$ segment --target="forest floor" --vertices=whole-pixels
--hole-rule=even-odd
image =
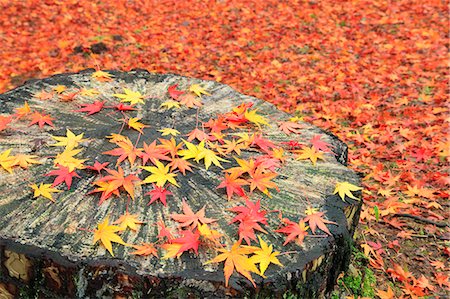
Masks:
[[[449,215],[449,171],[448,30],[448,1],[429,0],[371,1],[233,1],[78,1],[27,1],[2,1],[0,21],[0,93],[15,87],[32,78],[41,78],[57,73],[78,71],[86,68],[127,70],[139,67],[153,72],[172,73],[223,82],[242,92],[273,103],[280,108],[335,134],[349,145],[349,167],[363,174],[364,204],[359,227],[356,234],[355,255],[348,273],[341,277],[335,297],[423,298],[448,296],[450,285],[448,274],[450,250]]]

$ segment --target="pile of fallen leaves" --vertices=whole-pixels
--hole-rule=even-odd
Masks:
[[[87,67],[128,69],[138,67],[158,72],[173,72],[200,78],[217,80],[231,85],[240,91],[274,103],[279,107],[336,134],[350,146],[350,166],[364,174],[364,206],[357,238],[362,251],[368,258],[378,281],[376,293],[382,298],[419,297],[429,294],[445,294],[449,287],[447,260],[450,254],[448,239],[448,164],[449,160],[448,119],[448,38],[448,1],[357,1],[342,3],[334,1],[216,1],[156,1],[150,5],[143,1],[119,1],[99,3],[91,1],[28,1],[3,3],[0,24],[2,31],[0,90],[5,91],[30,78],[43,77],[59,72],[76,71]],[[31,120],[40,126],[51,124],[51,116],[34,114]],[[23,158],[14,160],[15,165],[27,165]]]

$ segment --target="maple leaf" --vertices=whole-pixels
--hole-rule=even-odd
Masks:
[[[296,157],[296,160],[302,160],[309,159],[312,163],[315,166],[318,159],[324,160],[323,154],[322,152],[318,152],[315,147],[306,147],[299,151],[295,151],[301,154]]]
[[[80,95],[83,96],[92,97],[100,94],[100,92],[98,90],[94,89],[88,89],[82,88],[79,92]]]
[[[255,124],[260,128],[261,128],[261,124],[265,125],[269,125],[268,120],[264,117],[261,115],[257,114],[258,110],[259,109],[254,109],[256,110],[246,110],[244,114],[245,118],[249,121]]]
[[[157,236],[157,238],[161,239],[166,238],[170,243],[174,238],[172,232],[165,226],[164,222],[160,221],[156,223],[157,224],[159,228],[159,232]]]
[[[178,174],[170,173],[169,169],[169,165],[163,166],[165,165],[158,161],[154,161],[157,163],[155,163],[156,167],[150,166],[143,166],[139,167],[151,173],[151,175],[146,177],[141,183],[142,184],[152,183],[156,183],[156,186],[160,187],[164,186],[166,182],[168,182],[175,186],[179,187],[178,183],[176,182],[175,178]]]
[[[205,141],[201,141],[197,147],[198,153],[195,159],[196,163],[203,159],[204,161],[205,167],[207,171],[211,164],[213,164],[223,169],[222,164],[221,166],[220,161],[224,162],[228,162],[230,161],[224,159],[217,156],[215,152],[209,149],[205,148]]]
[[[111,81],[114,76],[111,74],[107,72],[99,70],[98,70],[93,73],[92,73],[91,77],[97,80],[97,81],[104,82]]]
[[[160,135],[164,136],[173,135],[171,136],[176,136],[180,134],[181,133],[177,130],[172,128],[164,128],[159,130],[157,130],[163,134]]]
[[[199,234],[206,239],[211,241],[215,244],[221,246],[218,244],[220,244],[218,240],[223,236],[222,234],[215,230],[210,229],[208,225],[199,223],[197,227]]]
[[[113,224],[120,224],[120,226],[124,231],[127,227],[136,232],[138,228],[137,225],[138,224],[143,224],[144,222],[137,220],[139,219],[136,218],[140,216],[136,214],[130,214],[129,215],[128,210],[125,214],[120,216],[119,219],[112,223]]]
[[[60,94],[59,97],[60,101],[65,102],[70,102],[74,100],[75,100],[75,98],[80,92],[81,91],[76,91],[66,94]]]
[[[295,122],[290,121],[284,122],[283,122],[279,124],[279,129],[283,132],[288,135],[292,133],[298,134],[302,133],[300,131],[300,129],[304,127],[300,124]]]
[[[34,159],[38,157],[39,156],[33,155],[21,154],[17,154],[14,158],[14,162],[13,166],[19,166],[22,168],[27,169],[30,164],[42,164],[42,163]]]
[[[182,143],[178,144],[176,142],[174,138],[172,136],[170,140],[164,139],[158,139],[161,143],[160,147],[162,148],[167,152],[171,154],[172,158],[174,158],[177,154],[178,150],[182,147]]]
[[[87,160],[83,159],[83,160],[75,158],[74,156],[81,152],[81,149],[68,149],[66,148],[62,153],[58,154],[57,155],[54,160],[54,164],[55,166],[59,164],[68,168],[70,173],[76,169],[84,169],[85,167],[83,163]]]
[[[12,116],[4,116],[0,115],[0,131],[2,131],[6,129],[8,125],[12,120]]]
[[[133,106],[127,105],[122,104],[124,103],[120,103],[118,104],[113,106],[113,108],[114,108],[120,111],[133,111],[138,109],[131,107]]]
[[[334,194],[338,193],[342,200],[345,201],[345,196],[359,201],[360,199],[356,197],[352,194],[352,192],[362,190],[362,188],[354,185],[348,182],[337,182],[333,194]]]
[[[156,164],[156,161],[162,160],[169,161],[172,159],[167,156],[166,155],[167,151],[163,148],[162,147],[157,145],[155,140],[152,143],[148,145],[144,142],[143,145],[143,151],[140,156],[143,162],[141,163],[145,165],[149,159],[153,164]]]
[[[226,188],[227,198],[230,201],[234,193],[241,197],[246,197],[246,195],[244,189],[240,186],[247,185],[249,184],[246,180],[239,178],[240,174],[239,172],[234,172],[230,174],[226,173],[225,176],[224,180],[217,186],[217,189],[222,188]]]
[[[307,215],[304,219],[305,222],[308,222],[310,228],[314,235],[317,227],[329,235],[332,235],[326,226],[326,224],[333,224],[337,225],[337,223],[335,222],[330,221],[323,218],[321,217],[326,213],[322,212],[318,212]]]
[[[217,250],[221,253],[211,260],[207,261],[205,264],[214,263],[219,263],[225,260],[224,267],[225,285],[228,286],[229,280],[235,269],[239,273],[245,277],[256,287],[256,285],[251,276],[251,272],[259,274],[259,272],[255,264],[247,255],[254,253],[257,248],[248,246],[241,246],[240,242],[235,242],[232,246],[230,250],[220,248]]]
[[[216,221],[215,219],[207,218],[205,216],[205,206],[202,207],[198,212],[194,213],[190,207],[183,198],[182,204],[183,214],[171,214],[171,218],[176,221],[181,223],[179,227],[191,227],[191,229],[195,229],[198,225],[200,223],[205,224],[209,224]]]
[[[144,194],[145,195],[150,195],[151,199],[150,202],[146,205],[149,205],[153,203],[155,201],[159,199],[163,204],[164,206],[168,205],[166,203],[166,197],[169,195],[173,195],[173,193],[166,189],[167,188],[157,186],[154,184],[152,184],[152,185],[154,189]]]
[[[75,110],[75,112],[87,112],[87,115],[92,115],[101,111],[104,106],[105,102],[103,101],[95,101],[94,103],[90,104],[81,104],[81,109]]]
[[[123,89],[125,93],[123,94],[114,94],[112,95],[121,99],[121,102],[128,102],[132,105],[135,105],[139,103],[144,104],[144,99],[143,95],[139,92],[136,92],[126,88],[123,88]]]
[[[94,230],[93,245],[94,245],[99,241],[101,241],[102,245],[109,251],[112,256],[114,256],[112,248],[112,242],[114,242],[126,246],[130,246],[123,241],[121,237],[115,234],[120,231],[124,231],[122,227],[111,225],[109,225],[109,219],[107,216],[104,221],[98,224],[98,228]]]
[[[45,92],[44,90],[40,90],[42,91],[33,94],[33,98],[34,97],[42,101],[49,100],[53,98],[53,93],[51,92]]]
[[[53,86],[53,90],[57,93],[60,94],[64,92],[65,91],[67,87],[63,85],[58,85],[54,87]]]
[[[148,127],[150,127],[149,126],[139,122],[140,118],[134,117],[136,118],[130,118],[127,123],[129,128],[133,128],[134,129],[142,134],[144,134],[143,133],[142,129]]]
[[[297,244],[300,245],[303,243],[304,237],[308,235],[307,229],[309,228],[302,219],[297,223],[292,221],[288,219],[283,219],[283,224],[284,222],[285,226],[277,230],[276,231],[276,232],[280,232],[288,235],[286,238],[285,243],[284,241],[283,246],[294,240],[296,240]]]
[[[188,136],[188,141],[192,141],[195,139],[196,139],[201,142],[201,141],[206,140],[207,140],[209,136],[204,131],[199,129],[197,127],[193,130],[187,135],[185,136]]]
[[[269,190],[267,189],[274,189],[279,190],[276,184],[274,182],[270,181],[275,178],[278,174],[273,172],[267,171],[266,171],[260,167],[256,167],[255,171],[250,172],[250,177],[248,180],[250,183],[250,192],[253,192],[256,188],[265,194],[269,196],[270,196]]]
[[[30,126],[34,124],[36,124],[41,128],[43,128],[45,124],[50,125],[48,126],[54,127],[54,125],[51,121],[55,119],[49,116],[51,115],[46,114],[42,114],[38,112],[33,112],[33,114],[31,116],[31,121],[28,126]]]
[[[140,179],[136,176],[132,174],[125,176],[123,169],[119,166],[117,171],[109,169],[105,169],[110,175],[100,178],[92,184],[99,186],[98,188],[89,193],[102,192],[99,204],[100,205],[113,194],[118,194],[117,190],[122,186],[128,194],[134,199],[134,181],[139,181]]]
[[[30,185],[30,186],[34,191],[33,199],[34,198],[38,198],[36,197],[42,196],[48,199],[53,202],[55,202],[55,201],[52,197],[52,193],[63,192],[60,190],[52,188],[51,184],[46,184],[40,183],[39,187],[35,184]]]
[[[84,133],[78,134],[80,135],[75,135],[73,132],[68,129],[66,131],[66,135],[65,137],[59,136],[51,136],[54,140],[58,141],[58,142],[54,144],[50,144],[50,146],[57,146],[66,147],[66,149],[72,149],[76,147],[81,143],[87,141],[87,139],[83,139]]]
[[[27,101],[25,101],[24,105],[21,107],[15,109],[15,113],[14,116],[15,116],[19,119],[27,115],[31,112],[31,110],[29,106]],[[0,132],[1,130],[1,124],[0,126]],[[2,123],[1,120],[0,123]]]
[[[322,140],[321,139],[322,135],[318,134],[319,135],[314,135],[310,141],[312,145],[317,151],[321,151],[327,153],[331,152],[331,148],[335,148],[328,143]]]
[[[192,164],[185,160],[181,158],[173,158],[171,162],[168,165],[170,166],[170,170],[173,171],[176,169],[177,169],[184,175],[186,175],[186,171],[193,171],[191,167],[192,165]]]
[[[101,174],[101,170],[107,169],[106,168],[109,164],[109,162],[101,163],[97,161],[96,160],[93,166],[88,166],[85,168],[96,171],[100,174]]]
[[[193,92],[194,93],[199,97],[203,96],[202,95],[202,94],[211,96],[209,95],[212,95],[209,93],[202,87],[198,84],[193,84],[189,87],[189,91]]]
[[[131,141],[127,138],[126,140],[116,142],[116,144],[120,147],[109,151],[103,152],[103,154],[105,154],[115,156],[120,156],[117,160],[116,165],[118,165],[127,158],[130,164],[130,165],[134,165],[136,158],[142,156],[142,152],[140,148],[136,148]]]
[[[260,200],[254,203],[246,199],[246,206],[237,206],[230,209],[231,212],[240,213],[234,217],[230,223],[233,223],[238,221],[240,222],[238,231],[240,240],[244,239],[250,246],[250,239],[256,240],[254,229],[264,233],[267,233],[260,225],[259,223],[267,225],[267,220],[265,216],[267,212],[265,211],[260,211]]]
[[[263,151],[267,153],[270,153],[271,149],[275,148],[276,147],[274,143],[269,140],[265,138],[263,138],[261,134],[254,134],[251,139],[251,146],[258,146]]]
[[[171,97],[175,100],[178,100],[179,96],[183,94],[185,92],[183,91],[177,90],[178,84],[175,84],[168,87],[168,92]]]
[[[141,245],[133,245],[133,248],[137,249],[129,254],[145,256],[152,255],[156,257],[158,257],[158,253],[153,243],[141,243]]]
[[[58,166],[57,164],[58,170],[53,170],[43,176],[57,176],[54,181],[52,185],[52,187],[58,186],[59,185],[64,182],[69,190],[70,190],[73,178],[73,177],[77,177],[80,178],[80,176],[74,171],[69,171],[69,168],[63,166],[58,164]]]
[[[171,240],[171,243],[162,245],[162,249],[163,248],[169,251],[163,258],[164,259],[172,258],[181,256],[183,252],[193,249],[196,254],[198,254],[198,247],[200,243],[199,239],[200,235],[197,230],[195,233],[189,230],[183,230],[182,233],[182,237]]]
[[[169,110],[173,108],[179,108],[181,107],[179,102],[173,101],[167,101],[163,102],[160,106],[160,108],[165,108]]]
[[[187,160],[190,159],[197,159],[198,156],[200,151],[199,150],[198,146],[190,142],[183,140],[184,144],[186,145],[187,149],[180,150],[176,153],[179,155],[183,157],[183,159]]]
[[[387,291],[384,291],[376,289],[377,293],[376,291],[377,297],[378,295],[380,299],[395,299],[396,297],[394,293],[390,287],[389,285]]]
[[[268,245],[262,238],[258,236],[260,247],[253,252],[254,255],[250,257],[250,261],[255,264],[259,264],[259,275],[264,276],[264,274],[270,263],[272,263],[280,266],[283,267],[283,266],[280,262],[277,257],[277,256],[281,253],[277,251],[273,251],[273,245]]]
[[[200,107],[203,105],[200,99],[191,94],[185,94],[181,96],[178,99],[180,103],[181,104],[189,108]]]

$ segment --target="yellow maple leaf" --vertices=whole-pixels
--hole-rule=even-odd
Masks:
[[[83,163],[88,160],[84,159],[83,160],[73,157],[76,155],[80,152],[81,152],[81,149],[66,149],[61,153],[56,156],[54,160],[54,165],[60,164],[61,165],[68,168],[70,173],[76,169],[84,169],[85,167]]]
[[[142,129],[146,127],[148,127],[149,126],[139,122],[140,118],[134,117],[135,118],[130,118],[127,123],[129,127],[134,129],[143,134],[143,133]]]
[[[211,260],[208,261],[204,264],[214,263],[218,263],[224,261],[224,274],[225,278],[226,286],[228,286],[229,279],[234,271],[235,270],[242,275],[252,282],[252,284],[256,287],[255,283],[251,276],[251,272],[259,274],[259,272],[255,264],[247,255],[254,252],[259,248],[248,246],[241,246],[240,241],[233,244],[232,249],[228,250],[223,248],[219,248],[218,251],[221,252],[220,254]]]
[[[262,126],[260,126],[261,124],[265,125],[269,125],[268,121],[266,118],[259,114],[257,114],[258,109],[254,109],[256,110],[246,110],[244,114],[245,118],[249,121],[255,124],[260,128]]]
[[[17,165],[21,167],[22,168],[27,169],[30,164],[42,164],[42,163],[34,159],[38,157],[39,156],[34,155],[18,154],[15,157],[14,162],[14,166]]]
[[[36,197],[42,196],[52,201],[52,202],[56,202],[55,201],[52,197],[52,193],[62,192],[63,191],[50,187],[53,185],[51,184],[46,184],[40,183],[39,187],[35,184],[30,185],[30,186],[34,191],[33,199],[34,198],[38,198]]]
[[[352,193],[352,191],[358,191],[363,189],[348,182],[337,182],[336,185],[335,189],[333,194],[334,194],[338,193],[342,200],[344,201],[345,196],[356,200],[360,200],[359,198],[355,197]]]
[[[209,149],[205,148],[205,141],[201,141],[197,147],[198,151],[198,155],[195,159],[197,163],[198,162],[203,159],[204,161],[205,167],[207,171],[208,169],[212,163],[218,167],[223,169],[222,164],[221,166],[220,161],[224,162],[228,162],[230,161],[224,159],[217,156],[215,152]]]
[[[53,88],[53,89],[56,93],[60,94],[64,92],[66,90],[66,86],[62,85],[58,85]]]
[[[95,89],[85,89],[83,88],[80,92],[79,94],[83,96],[92,97],[99,94],[101,93],[97,90]]]
[[[160,108],[165,108],[169,110],[173,108],[179,108],[181,107],[179,102],[175,101],[167,101],[163,102],[160,106]]]
[[[198,84],[194,84],[189,87],[189,91],[190,91],[194,93],[199,97],[201,97],[202,94],[208,95],[212,95],[209,93],[202,87]]]
[[[186,145],[187,149],[183,149],[178,151],[177,153],[178,155],[183,157],[183,159],[187,160],[191,159],[195,159],[197,158],[199,154],[199,150],[197,146],[194,144],[185,140],[183,140],[184,144]]]
[[[11,150],[13,149],[7,149],[0,154],[0,165],[2,168],[10,173],[12,173],[12,168],[15,164],[15,156],[10,156]]]
[[[167,259],[172,258],[179,257],[182,255],[183,251],[180,252],[180,250],[183,245],[178,243],[174,243],[170,244],[164,244],[160,247],[167,251],[165,255],[161,258],[163,259]]]
[[[52,146],[58,146],[65,147],[69,150],[74,148],[78,146],[81,142],[87,141],[87,139],[83,139],[84,133],[82,133],[78,135],[76,135],[68,129],[66,131],[66,136],[51,136],[54,140],[58,141],[58,142],[54,144],[49,144]]]
[[[268,245],[259,235],[258,237],[260,244],[260,248],[259,248],[253,252],[254,255],[250,257],[251,262],[255,264],[259,263],[259,267],[260,267],[259,271],[261,276],[264,276],[264,274],[270,263],[276,264],[282,267],[284,266],[279,262],[277,256],[281,253],[277,251],[273,251],[273,245]]]
[[[111,81],[114,76],[112,74],[99,70],[95,72],[91,74],[91,76],[99,81]]]
[[[221,233],[216,230],[211,230],[207,224],[198,223],[197,228],[201,236],[217,244],[221,244],[218,241],[219,238],[223,236]]]
[[[310,159],[310,160],[314,166],[315,166],[318,159],[324,160],[323,153],[324,152],[318,152],[314,146],[310,147],[306,147],[300,150],[299,152],[300,156],[299,154],[296,158],[296,160],[301,160]]]
[[[21,107],[15,109],[15,114],[19,119],[24,116],[30,113],[31,111],[30,107],[29,106],[27,101],[25,101],[24,105]]]
[[[138,215],[136,214],[129,214],[127,211],[125,214],[120,216],[119,219],[112,223],[113,224],[120,224],[120,226],[124,231],[128,226],[131,230],[136,231],[137,231],[137,224],[142,224],[145,222],[140,221],[137,219]]]
[[[166,128],[158,130],[158,131],[162,133],[162,136],[166,136],[170,135],[175,136],[179,135],[181,133],[177,130],[172,128]]]
[[[125,93],[123,94],[114,94],[112,95],[121,99],[121,102],[128,102],[132,105],[135,105],[139,103],[144,104],[144,100],[143,96],[140,92],[136,92],[126,88],[123,88]]]
[[[112,256],[114,256],[112,249],[112,242],[121,244],[125,246],[130,246],[123,241],[121,237],[115,233],[123,230],[122,227],[111,225],[108,224],[109,218],[107,217],[103,222],[98,224],[98,228],[94,230],[93,245],[100,240],[103,246],[109,251]]]
[[[156,167],[150,166],[143,166],[139,167],[151,173],[151,175],[146,177],[140,184],[155,183],[158,187],[162,187],[164,186],[166,182],[168,182],[178,187],[179,187],[178,183],[176,182],[175,178],[178,174],[170,173],[169,169],[169,165],[164,166],[164,164],[156,160]]]

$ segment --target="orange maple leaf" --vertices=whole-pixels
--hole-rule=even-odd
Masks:
[[[182,204],[183,214],[171,214],[171,218],[175,220],[176,221],[181,223],[180,226],[183,227],[191,227],[191,229],[195,229],[198,225],[200,223],[204,224],[208,224],[216,221],[215,219],[207,218],[205,216],[205,206],[201,208],[198,212],[196,212],[195,214],[183,198]]]

